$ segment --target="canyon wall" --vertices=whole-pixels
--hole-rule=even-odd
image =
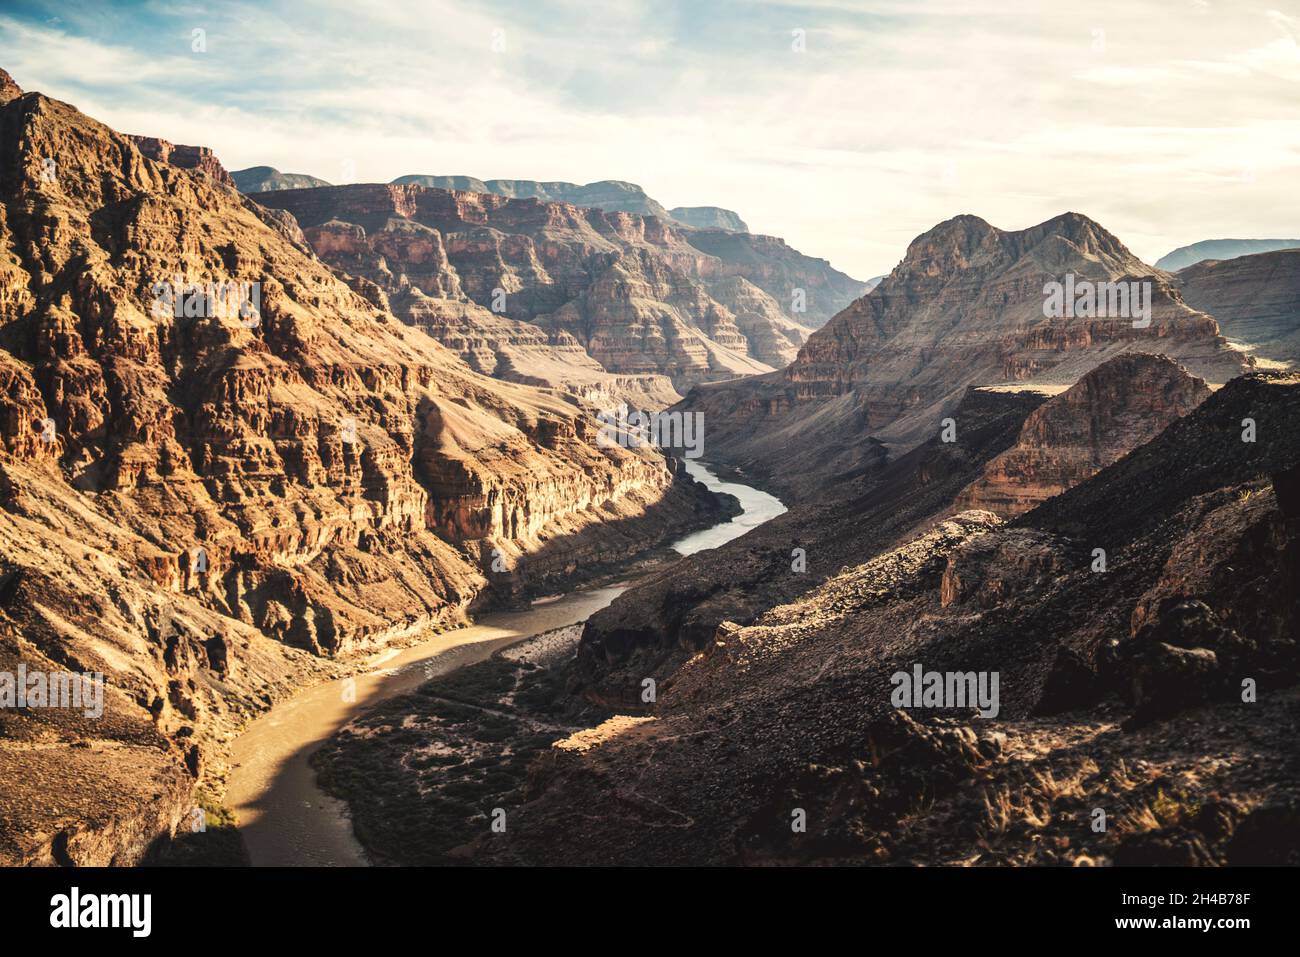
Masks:
[[[578,360],[574,381],[579,390],[592,388],[592,368],[582,369],[581,349],[597,368],[618,376],[639,376],[643,392],[663,392],[651,377],[665,376],[679,393],[696,383],[761,373],[788,364],[809,334],[808,324],[821,322],[862,290],[862,285],[772,238],[682,228],[665,219],[566,203],[433,188],[412,184],[320,188],[253,194],[257,202],[290,213],[304,228],[318,255],[342,273],[374,282],[405,321],[424,325],[449,344],[482,338],[482,329],[494,328],[486,351],[505,358],[513,369],[564,389],[567,384],[544,366],[568,361],[562,354],[520,353],[518,345],[529,338]],[[501,319],[517,323],[511,336],[502,335]]]
[[[91,722],[51,711],[4,712],[0,759],[13,786],[0,803],[5,863],[127,863],[190,809],[195,781],[220,789],[225,741],[240,724],[343,656],[460,623],[475,603],[544,590],[717,519],[719,504],[656,450],[602,443],[583,399],[480,376],[447,349],[342,282],[326,265],[295,244],[295,225],[247,201],[189,151],[133,140],[40,93],[22,94],[5,74],[0,118],[0,653],[6,665],[102,672],[108,681],[104,716]],[[257,284],[243,311],[211,282]],[[58,158],[54,177],[42,158]]]
[[[957,509],[985,509],[1005,518],[1013,517],[1078,484],[1151,439],[1209,397],[1210,389],[1167,357],[1138,353],[1120,355],[1095,368],[1062,394],[1052,397],[1028,417],[1014,445],[987,463],[982,476],[956,496]]]

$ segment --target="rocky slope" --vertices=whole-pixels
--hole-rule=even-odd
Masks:
[[[768,611],[747,627],[723,623],[707,646],[662,684],[647,714],[618,716],[558,740],[538,758],[509,810],[511,825],[504,839],[473,819],[462,822],[460,859],[517,863],[1263,864],[1300,861],[1300,779],[1291,740],[1300,711],[1300,662],[1293,636],[1300,609],[1300,434],[1288,426],[1300,412],[1300,381],[1249,375],[1233,381],[1150,443],[1010,525],[980,510],[958,513],[891,551],[838,573],[804,598]],[[999,674],[997,714],[978,718],[970,708],[895,707],[893,674],[930,671]],[[1240,440],[1245,416],[1267,424],[1254,444]],[[1107,569],[1095,570],[1095,546],[1108,550]],[[1109,827],[1093,830],[1097,807],[1107,812]]]
[[[812,501],[802,503],[720,548],[690,556],[629,589],[586,622],[571,689],[587,699],[616,709],[637,709],[642,680],[648,676],[664,682],[682,664],[710,642],[722,621],[747,625],[770,608],[797,600],[845,568],[889,550],[952,511],[955,496],[1014,443],[1024,424],[1045,399],[1034,392],[996,393],[971,389],[954,414],[964,424],[955,443],[942,443],[937,436],[872,473],[837,486],[828,486]]]
[[[583,401],[483,377],[442,346],[350,288],[295,242],[290,223],[245,200],[194,153],[144,140],[143,147],[58,101],[22,91],[0,74],[0,658],[3,669],[101,671],[108,679],[104,714],[94,721],[60,709],[1,711],[0,760],[8,786],[0,803],[0,857],[7,863],[125,863],[192,810],[195,782],[219,789],[224,741],[242,721],[347,653],[457,623],[475,603],[556,585],[714,519],[719,505],[657,452],[602,444]],[[208,282],[259,283],[246,312]],[[57,176],[49,177],[43,157],[57,157]]]
[[[240,170],[232,171],[230,175],[236,188],[245,193],[252,193],[288,189],[310,188],[331,185],[326,181],[307,174],[283,173],[271,166],[257,166]]]
[[[1165,353],[1208,382],[1221,383],[1251,367],[1252,360],[1229,346],[1213,318],[1186,305],[1166,275],[1140,262],[1116,238],[1085,216],[1069,213],[1026,230],[1006,233],[973,216],[961,216],[940,225],[915,240],[894,273],[812,335],[792,364],[780,372],[736,382],[702,386],[688,396],[683,408],[705,414],[714,459],[764,478],[791,498],[805,498],[826,480],[863,470],[878,457],[881,443],[902,452],[938,431],[967,387],[999,384],[1068,386],[1109,358],[1128,352]],[[1065,283],[1070,275],[1077,281],[1130,281],[1150,285],[1150,325],[1135,326],[1132,318],[1045,316],[1047,283]]]
[[[734,267],[698,249],[694,240],[659,219],[559,203],[404,185],[363,185],[255,194],[258,203],[293,214],[319,255],[337,270],[373,282],[404,319],[435,331],[447,343],[478,341],[487,310],[516,323],[508,336],[497,321],[493,339],[506,343],[512,335],[580,358],[579,348],[607,372],[619,376],[667,376],[679,392],[698,382],[761,373],[790,360],[808,333],[770,295],[743,275],[760,271],[751,264]],[[783,268],[782,277],[767,276],[768,283],[789,281],[798,267]],[[518,354],[510,360],[526,375],[543,376],[518,361]]]
[[[683,237],[701,251],[722,261],[702,271],[706,280],[712,275],[739,276],[761,289],[803,326],[818,328],[871,286],[835,270],[827,261],[803,255],[775,237],[748,234],[748,228],[735,212],[717,207],[678,207],[669,211],[647,196],[638,185],[609,181],[579,187],[574,184],[508,180],[484,180],[463,176],[403,176],[392,181],[397,184],[413,184],[433,188],[503,195],[512,198],[529,198],[656,217],[671,226],[684,227]],[[803,290],[803,311],[793,312],[793,298],[795,289]]]
[[[1264,252],[1221,261],[1207,260],[1185,268],[1177,276],[1178,287],[1188,304],[1215,317],[1225,337],[1269,363],[1288,367],[1300,362],[1300,248]]]
[[[1225,239],[1203,241],[1176,249],[1157,260],[1156,267],[1171,272],[1177,272],[1204,260],[1227,260],[1246,255],[1300,247],[1300,239],[1289,240],[1284,239],[1246,240]]]
[[[955,505],[960,509],[985,509],[1005,518],[1016,516],[1080,483],[1162,432],[1170,423],[1191,411],[1211,393],[1203,380],[1195,378],[1167,357],[1139,353],[1119,355],[1088,373],[1068,390],[1048,400],[1028,417],[1014,445],[990,461],[979,478],[959,494]]]

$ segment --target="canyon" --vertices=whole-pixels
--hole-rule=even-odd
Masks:
[[[1299,381],[1228,342],[1214,316],[1185,302],[1178,282],[1139,262],[1096,223],[1073,213],[1014,235],[963,216],[918,239],[898,270],[818,332],[785,371],[694,388],[679,408],[704,413],[712,459],[725,473],[778,490],[791,507],[744,536],[650,574],[590,616],[562,653],[539,656],[528,642],[372,708],[340,729],[317,756],[323,784],[348,803],[372,854],[392,864],[1258,864],[1300,860],[1297,769],[1286,739],[1293,724],[1300,664],[1290,632],[1300,608],[1297,507]],[[1101,281],[1138,277],[1154,289],[1151,326],[1043,316],[1044,282],[1069,271]],[[995,718],[961,708],[894,708],[890,676],[923,665],[932,672],[1001,677]],[[1119,822],[1112,832],[1090,831],[1084,817],[1099,804]],[[1235,292],[1243,302],[1274,283],[1256,270]],[[500,806],[511,823],[502,836],[489,827],[486,805]],[[1258,682],[1272,689],[1260,700],[1239,691]],[[487,763],[504,773],[481,780],[472,769]],[[382,781],[372,781],[374,755],[384,755]]]
[[[602,370],[645,392],[676,395],[696,383],[765,372],[790,360],[809,333],[809,324],[828,318],[860,292],[863,285],[769,237],[682,229],[660,218],[536,198],[516,199],[492,193],[447,190],[411,183],[327,187],[250,194],[252,201],[291,214],[320,258],[342,273],[384,295],[394,311],[492,373],[535,379],[560,388],[565,366],[578,366],[573,386],[580,391],[613,390],[599,375]]]
[[[670,646],[626,666],[623,695],[599,684],[630,662],[624,623],[674,606],[661,597],[666,586],[691,599],[694,570],[671,571],[625,592],[585,627],[576,658],[540,658],[528,644],[378,706],[345,727],[323,750],[318,764],[327,787],[348,800],[374,854],[398,864],[594,865],[879,864],[927,865],[1294,864],[1300,854],[1296,753],[1288,743],[1297,709],[1300,662],[1290,630],[1298,612],[1300,443],[1289,422],[1300,409],[1300,381],[1277,372],[1237,377],[1128,455],[1008,523],[986,510],[959,510],[942,491],[916,528],[866,545],[850,562],[800,586],[770,584],[799,577],[782,545],[763,558],[747,536],[723,547],[732,563],[747,549],[769,577],[760,590],[742,580],[751,604],[689,649]],[[890,676],[920,663],[932,671],[1001,677],[996,719],[965,708],[894,708]],[[490,799],[510,820],[504,833],[493,832],[460,755],[490,761],[497,745],[470,747],[466,733],[528,749],[527,773],[511,771]],[[1036,414],[1003,393],[973,393],[1005,408],[993,447],[1015,439],[1014,421]],[[1239,422],[1250,415],[1275,424],[1255,443],[1242,442]],[[383,782],[369,781],[365,755],[384,754]],[[1087,825],[1097,806],[1116,824],[1102,831]],[[655,673],[657,696],[633,695]],[[1099,571],[1094,548],[1100,542],[1109,560]],[[1259,682],[1259,699],[1240,690]]]
[[[104,674],[103,709],[0,707],[0,864],[76,866],[197,863],[467,865],[1047,865],[1300,863],[1300,766],[1291,740],[1300,705],[1300,376],[1300,249],[1196,244],[1148,266],[1099,223],[1074,211],[1013,231],[963,213],[916,236],[891,274],[861,283],[717,207],[665,207],[635,185],[412,175],[344,186],[262,165],[228,173],[212,149],[119,132],[0,73],[0,673]],[[624,404],[702,423],[704,461],[608,435],[608,411]],[[1140,287],[1149,315],[1049,310],[1048,289],[1060,282]],[[896,703],[891,675],[967,675],[992,701]],[[223,311],[206,282],[256,290],[250,311]],[[1114,828],[1088,827],[1101,806]]]
[[[229,742],[240,727],[300,686],[345,671],[349,657],[459,626],[477,609],[546,593],[727,517],[735,503],[713,495],[657,449],[599,442],[595,408],[580,396],[482,376],[451,351],[343,282],[301,242],[296,224],[236,193],[210,152],[117,133],[65,103],[22,89],[0,73],[0,561],[0,668],[104,673],[105,713],[97,722],[56,708],[0,712],[0,767],[8,784],[0,801],[0,857],[5,863],[132,864],[224,789]],[[215,277],[260,283],[260,308],[250,322],[205,310],[157,311],[157,284],[177,277],[200,283]]]

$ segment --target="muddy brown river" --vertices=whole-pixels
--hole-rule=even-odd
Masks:
[[[556,598],[541,599],[526,610],[483,614],[475,624],[404,649],[383,651],[372,656],[350,686],[344,678],[308,688],[254,721],[233,743],[227,802],[234,811],[254,866],[364,866],[370,863],[354,835],[345,804],[320,790],[308,759],[328,737],[362,711],[380,700],[412,690],[428,679],[483,660],[500,649],[528,637],[582,621],[612,602],[631,582],[577,590]],[[687,536],[672,546],[683,556],[718,546],[787,510],[775,497],[745,485],[720,480],[699,463],[687,461],[688,472],[711,489],[737,496],[744,511],[729,521]]]

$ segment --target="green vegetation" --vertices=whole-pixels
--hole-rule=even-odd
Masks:
[[[233,812],[219,802],[203,788],[197,788],[195,794],[196,807],[202,810],[203,822],[201,830],[194,830],[194,818],[183,819],[174,838],[161,838],[150,848],[141,866],[165,866],[234,867],[249,866],[250,862],[238,830]]]

